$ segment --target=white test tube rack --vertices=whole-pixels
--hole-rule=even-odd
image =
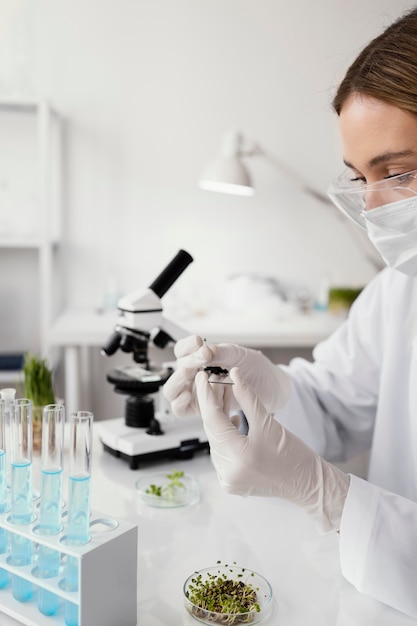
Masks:
[[[11,581],[4,589],[0,589],[0,611],[10,616],[27,626],[42,626],[65,625],[64,616],[64,605],[67,600],[78,606],[79,626],[137,626],[137,546],[138,534],[136,525],[112,519],[100,513],[92,511],[90,517],[90,541],[80,546],[72,546],[65,543],[66,530],[65,525],[66,509],[63,507],[63,529],[58,535],[42,535],[37,532],[38,523],[36,513],[33,523],[22,525],[10,523],[10,512],[0,515],[0,527],[11,533],[23,536],[33,542],[34,556],[30,565],[14,566],[9,563],[10,551],[0,555],[0,567],[20,577],[33,583],[34,587],[33,599],[21,603],[12,596]],[[61,565],[59,577],[54,578],[41,578],[36,575],[36,549],[39,544],[55,549],[61,553]],[[61,600],[59,609],[54,616],[46,616],[37,609],[36,590],[39,586],[59,596]],[[64,587],[64,564],[66,555],[78,557],[78,591],[66,591]]]

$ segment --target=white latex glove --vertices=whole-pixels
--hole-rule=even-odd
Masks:
[[[163,387],[163,392],[166,398],[170,402],[173,413],[178,416],[197,415],[201,413],[195,389],[195,377],[198,371],[210,365],[217,365],[229,370],[233,367],[239,367],[251,387],[267,409],[271,412],[279,410],[287,401],[290,394],[290,378],[279,366],[272,363],[262,352],[232,344],[206,344],[201,337],[194,335],[180,340],[175,344],[174,352],[177,359],[176,369]],[[224,403],[225,412],[240,408],[232,392],[231,385],[225,386]]]
[[[205,430],[208,438],[213,462],[221,484],[226,491],[232,494],[243,495],[273,496],[287,499],[299,505],[315,518],[320,532],[325,533],[339,530],[341,517],[350,481],[347,475],[324,460],[294,435],[285,429],[269,414],[243,378],[239,369],[232,369],[230,375],[234,382],[233,391],[244,412],[249,425],[248,435],[241,434],[223,410],[222,386],[209,384],[206,372],[199,372],[196,377],[197,393]]]

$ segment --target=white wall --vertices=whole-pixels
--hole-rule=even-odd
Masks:
[[[370,38],[415,1],[391,0],[295,0],[288,2],[273,0],[0,0],[0,88],[3,93],[16,87],[16,72],[24,60],[23,89],[49,98],[67,119],[66,243],[68,263],[65,304],[78,307],[93,307],[101,305],[109,274],[115,274],[121,293],[148,284],[180,248],[186,248],[196,259],[172,289],[195,303],[217,298],[227,275],[242,271],[257,271],[316,290],[323,275],[344,284],[363,284],[374,274],[345,224],[332,209],[311,200],[261,159],[250,163],[259,192],[252,198],[226,197],[197,189],[200,170],[217,153],[224,130],[237,128],[294,167],[322,191],[343,166],[335,118],[330,107],[332,92],[350,61]]]
[[[335,280],[356,284],[368,279],[371,271],[359,253],[342,223],[328,209],[308,199],[264,162],[251,163],[259,192],[252,198],[232,198],[198,190],[196,183],[202,167],[217,153],[224,130],[236,127],[285,160],[323,191],[342,167],[335,117],[330,108],[331,92],[351,59],[367,40],[412,2],[388,0],[354,0],[348,3],[332,0],[282,2],[275,0],[30,0],[13,0],[26,14],[25,29],[27,61],[29,78],[35,94],[48,96],[68,120],[67,238],[69,247],[68,304],[83,306],[100,304],[109,272],[115,272],[123,292],[148,283],[181,246],[196,258],[181,283],[202,283],[215,290],[218,280],[234,271],[255,270],[314,286],[331,267]],[[10,64],[19,45],[6,35],[13,32],[15,13],[1,39]]]

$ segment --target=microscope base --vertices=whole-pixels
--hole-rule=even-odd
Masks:
[[[117,457],[127,461],[132,470],[138,469],[141,464],[166,459],[187,459],[192,458],[195,452],[209,449],[209,445],[202,425],[201,418],[197,417],[181,418],[177,420],[161,421],[162,435],[149,435],[144,428],[134,428],[126,425],[124,418],[118,418],[96,423],[100,439],[105,450]]]

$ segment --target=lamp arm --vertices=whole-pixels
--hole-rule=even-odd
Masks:
[[[304,192],[322,203],[335,208],[334,204],[328,196],[315,188],[295,170],[282,160],[266,151],[259,145],[259,144],[255,144],[248,150],[242,151],[239,156],[245,157],[262,156],[296,183]],[[379,272],[385,265],[372,246],[369,245],[369,240],[359,230],[357,225],[347,219],[338,211],[332,211],[333,215],[337,218],[342,219],[349,230],[356,246],[365,257],[370,264]]]
[[[333,205],[332,201],[327,195],[311,185],[311,184],[294,169],[278,157],[266,151],[258,144],[254,144],[251,149],[242,153],[241,156],[262,156],[282,172],[286,174],[291,179],[308,195],[314,198],[324,204]]]

